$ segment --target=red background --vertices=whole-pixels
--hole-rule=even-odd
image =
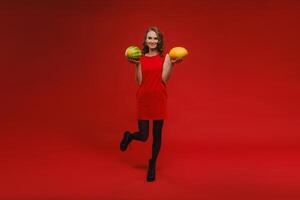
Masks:
[[[30,1],[3,1],[0,6],[1,45],[0,160],[0,199],[144,199],[148,198],[167,199],[300,199],[300,179],[299,166],[300,78],[299,37],[300,3],[296,1],[220,1],[134,1]],[[144,31],[151,25],[158,26],[165,35],[165,52],[176,46],[185,46],[190,52],[184,61],[176,66],[167,87],[169,95],[168,102],[169,119],[165,122],[162,149],[158,160],[157,181],[150,184],[145,181],[147,161],[150,157],[152,136],[147,143],[133,143],[125,153],[119,151],[119,142],[125,130],[135,131],[137,127],[135,115],[135,100],[136,84],[134,78],[134,67],[124,59],[124,50],[133,44],[141,47]]]

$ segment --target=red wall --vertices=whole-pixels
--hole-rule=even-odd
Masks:
[[[189,55],[182,63],[177,65],[167,86],[169,95],[168,104],[169,119],[165,123],[165,137],[171,140],[185,140],[202,141],[201,145],[212,144],[254,145],[296,146],[299,140],[300,98],[300,67],[299,48],[300,44],[299,11],[300,2],[294,1],[191,1],[113,1],[26,1],[1,2],[1,79],[0,130],[3,137],[13,134],[20,136],[24,134],[35,136],[49,133],[66,134],[77,134],[87,138],[86,133],[105,136],[106,142],[118,140],[124,129],[136,130],[135,107],[135,98],[136,84],[134,78],[134,67],[125,60],[124,53],[126,47],[133,44],[141,46],[144,32],[147,27],[154,25],[159,27],[164,34],[166,51],[175,46],[185,46],[189,51]]]

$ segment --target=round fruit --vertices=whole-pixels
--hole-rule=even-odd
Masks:
[[[188,55],[188,53],[187,49],[186,49],[183,47],[175,47],[171,49],[169,53],[170,58],[173,59],[177,59],[175,58],[181,59]]]
[[[125,54],[125,56],[130,59],[137,60],[139,60],[142,55],[142,52],[138,47],[134,46],[130,46],[126,49]]]

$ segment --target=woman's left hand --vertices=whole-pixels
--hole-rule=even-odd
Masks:
[[[181,58],[174,58],[176,59],[171,59],[171,63],[173,64],[177,64],[182,62],[184,60]]]

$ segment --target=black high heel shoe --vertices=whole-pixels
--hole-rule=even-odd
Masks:
[[[150,182],[154,181],[155,179],[155,163],[151,158],[149,161],[149,164],[147,176],[147,181]]]
[[[131,141],[130,137],[130,133],[131,132],[128,131],[124,132],[124,134],[123,138],[120,143],[120,150],[122,151],[126,151],[126,150],[128,146]]]

